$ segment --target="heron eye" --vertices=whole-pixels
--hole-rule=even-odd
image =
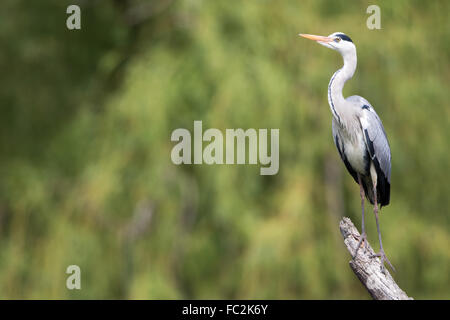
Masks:
[[[338,37],[333,40],[336,42],[340,42],[341,40],[342,39]]]

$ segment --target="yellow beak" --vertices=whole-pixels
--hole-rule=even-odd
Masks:
[[[325,42],[329,42],[333,41],[333,39],[329,37],[320,36],[316,35],[304,34],[299,34],[299,36],[312,40],[316,41]]]

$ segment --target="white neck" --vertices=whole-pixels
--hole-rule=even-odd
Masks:
[[[332,114],[341,124],[345,111],[344,107],[345,101],[342,92],[345,82],[350,79],[353,75],[356,69],[357,63],[357,59],[356,50],[344,53],[343,56],[344,63],[343,67],[335,72],[331,78],[328,88],[328,100]]]

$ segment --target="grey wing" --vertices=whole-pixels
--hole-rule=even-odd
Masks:
[[[391,155],[389,143],[382,123],[376,112],[364,98],[365,103],[361,105],[362,110],[360,118],[359,118],[365,141],[369,154],[377,172],[377,190],[379,194],[379,201],[382,206],[389,204],[390,192],[391,160]]]

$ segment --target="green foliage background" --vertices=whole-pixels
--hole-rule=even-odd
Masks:
[[[121,1],[3,0],[0,6],[0,107],[0,298],[146,298],[190,298],[355,299],[370,298],[347,265],[350,257],[343,244],[338,227],[340,216],[348,216],[360,226],[359,190],[341,163],[331,137],[331,116],[325,95],[329,78],[342,62],[339,54],[296,36],[299,32],[326,35],[339,30],[351,36],[358,49],[358,68],[354,78],[345,86],[344,95],[358,94],[368,99],[382,118],[390,141],[393,159],[391,204],[381,212],[381,226],[386,253],[397,269],[395,279],[407,293],[417,299],[450,298],[449,135],[450,26],[448,22],[449,1],[273,1],[185,0]],[[175,128],[193,129],[193,120],[203,120],[203,128],[280,128],[280,172],[274,176],[259,176],[259,165],[176,166],[170,161],[171,133]],[[78,2],[82,11],[82,30],[66,30],[66,6]],[[72,264],[81,266],[82,290],[67,290],[65,269]],[[372,3],[381,6],[381,30],[368,30],[366,8]],[[368,205],[367,229],[370,242],[377,247],[376,226]]]

